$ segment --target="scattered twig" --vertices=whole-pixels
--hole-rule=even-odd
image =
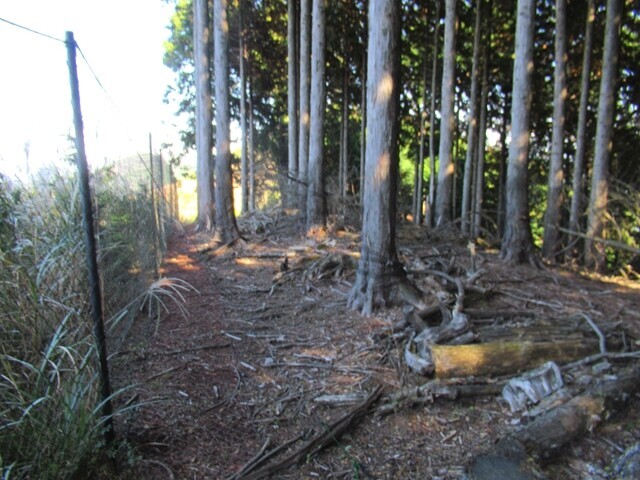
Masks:
[[[260,463],[261,463],[261,458],[263,457],[266,450],[270,445],[271,441],[271,436],[267,436],[267,438],[258,453],[254,456],[247,462],[235,473],[227,478],[227,480],[234,480],[242,476],[246,472],[250,470]]]
[[[176,478],[175,477],[171,469],[164,463],[157,460],[147,459],[146,459],[142,462],[149,464],[158,466],[162,468],[167,474],[170,480],[174,480]]]
[[[169,356],[182,354],[187,353],[192,353],[198,351],[213,349],[220,349],[230,347],[232,343],[226,343],[224,344],[213,344],[194,347],[183,349],[169,351],[163,352],[155,352],[148,355],[149,357],[164,356]]]
[[[501,289],[502,290],[496,290],[496,292],[515,299],[547,307],[557,311],[563,310],[564,306],[559,302],[553,303],[543,301],[530,298],[524,296],[520,296],[505,290]]]
[[[594,331],[599,339],[599,343],[600,353],[603,354],[607,352],[606,345],[606,341],[605,337],[590,316],[583,312],[578,312],[578,315],[585,319],[585,320]]]
[[[183,367],[185,365],[179,365],[175,366],[150,376],[143,381],[143,383],[146,383],[152,380],[165,375],[166,374],[170,373]]]
[[[640,351],[634,351],[632,352],[608,352],[595,354],[573,362],[566,364],[561,367],[562,370],[567,370],[586,365],[605,359],[636,359],[640,358]]]
[[[224,399],[220,401],[200,412],[200,415],[203,415],[227,403],[233,399],[237,393],[241,382],[241,376],[239,370],[232,363],[231,365],[235,371],[237,378],[237,382],[231,394]]]

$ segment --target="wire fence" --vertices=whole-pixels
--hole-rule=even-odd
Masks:
[[[51,133],[34,120],[33,129],[17,140],[24,148],[5,148],[10,142],[2,142],[0,190],[0,478],[29,478],[50,479],[75,477],[81,470],[101,469],[104,421],[100,411],[100,384],[96,349],[93,341],[89,288],[85,258],[79,183],[71,134],[71,108],[43,112],[41,103],[25,101],[32,92],[17,90],[11,93],[22,98],[24,119],[51,116]],[[104,108],[90,110],[88,149],[90,181],[104,314],[110,354],[117,351],[134,321],[147,321],[160,313],[154,305],[162,275],[161,263],[170,233],[178,227],[177,183],[172,166],[150,140],[146,154],[137,150],[105,87],[82,54],[86,66],[84,95]],[[61,53],[58,74],[67,76],[63,46],[58,38],[0,19],[6,24],[53,45],[55,54]],[[52,95],[70,100],[69,85]],[[29,73],[16,82],[30,83]]]

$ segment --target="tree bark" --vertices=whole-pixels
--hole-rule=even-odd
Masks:
[[[197,181],[197,202],[198,206],[197,223],[197,228],[207,231],[211,231],[213,227],[214,215],[213,190],[212,151],[212,118],[211,85],[209,54],[209,46],[210,38],[208,4],[207,0],[195,0],[194,5],[194,55],[196,99],[196,141],[197,163],[196,173]]]
[[[441,91],[441,118],[440,133],[439,156],[440,166],[438,174],[438,183],[435,210],[435,223],[437,227],[452,221],[452,195],[455,166],[452,156],[452,152],[455,120],[454,115],[455,53],[455,41],[457,24],[456,9],[457,0],[445,0],[445,9],[444,58]]]
[[[302,202],[306,201],[307,195],[307,183],[309,155],[310,99],[310,80],[311,58],[311,0],[301,0],[300,21],[300,46],[299,85],[300,92],[299,105],[299,126],[298,133],[299,137],[298,156],[298,164],[299,196]]]
[[[544,257],[553,261],[557,260],[557,255],[560,248],[561,235],[559,229],[563,197],[562,192],[564,181],[563,162],[565,118],[565,101],[567,96],[566,75],[567,51],[566,42],[566,0],[556,0],[556,14],[554,88],[553,121],[550,165],[549,172],[547,202],[547,207],[544,220],[544,235],[542,252]]]
[[[528,199],[528,178],[527,169],[530,139],[529,125],[532,95],[531,82],[533,67],[533,40],[534,34],[535,0],[518,0],[515,45],[515,56],[513,76],[511,123],[511,139],[507,169],[505,230],[502,242],[500,256],[508,265],[528,262],[537,263],[531,232]]]
[[[605,35],[603,55],[603,67],[598,106],[594,159],[588,215],[588,221],[587,236],[605,238],[605,225],[607,209],[609,180],[609,166],[612,144],[613,126],[620,37],[620,29],[622,13],[622,0],[607,0]],[[585,244],[585,262],[588,267],[601,271],[605,269],[605,253],[603,244],[586,239]]]
[[[216,166],[216,228],[217,234],[222,242],[227,243],[239,237],[234,211],[230,145],[230,117],[229,84],[228,39],[227,0],[214,0],[214,53],[216,114],[216,149],[217,153]]]
[[[467,147],[464,170],[461,212],[461,231],[463,235],[469,235],[470,231],[471,217],[472,180],[474,168],[474,160],[477,147],[476,143],[476,139],[478,132],[478,85],[480,74],[480,48],[482,8],[482,0],[476,0],[476,7],[472,65],[471,78],[471,86],[469,102],[470,106],[468,118]]]
[[[288,173],[286,198],[287,206],[291,206],[295,204],[294,196],[297,184],[296,180],[298,175],[298,139],[297,135],[298,127],[297,102],[297,80],[296,75],[297,71],[296,64],[298,60],[296,48],[296,0],[288,0],[288,35],[287,39],[288,55],[288,62],[287,62],[288,74]]]
[[[595,17],[595,0],[588,0],[585,33],[580,92],[579,112],[576,139],[576,149],[574,162],[572,183],[573,189],[570,211],[569,229],[576,232],[580,231],[580,218],[583,208],[584,175],[586,151],[586,131],[590,84],[591,62],[593,42],[593,28]],[[577,242],[577,236],[570,236],[569,242],[570,246]],[[574,257],[577,253],[577,248],[572,247],[570,254]]]
[[[323,165],[324,161],[324,129],[325,107],[325,16],[326,0],[313,0],[312,24],[312,49],[311,58],[312,62],[310,106],[309,153],[307,203],[306,219],[307,233],[319,229],[324,230],[326,222],[326,201],[324,193]]]
[[[397,0],[370,1],[369,8],[369,19],[367,105],[367,128],[364,213],[363,218],[361,255],[356,280],[347,302],[351,308],[361,310],[364,315],[371,314],[376,304],[384,303],[389,284],[400,271],[395,242],[395,226],[398,164],[399,62],[400,14]]]
[[[437,87],[438,45],[439,39],[441,0],[436,0],[436,8],[433,47],[432,70],[430,100],[429,138],[429,164],[430,168],[429,185],[429,190],[425,216],[425,224],[430,227],[434,225],[434,213],[436,194],[436,189],[435,138],[435,115],[436,99],[435,94]]]

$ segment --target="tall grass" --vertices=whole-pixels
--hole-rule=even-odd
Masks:
[[[75,179],[51,170],[28,184],[10,186],[7,180],[0,176],[0,473],[2,480],[17,478],[36,479],[96,478],[104,468],[103,430],[105,421],[101,416],[97,359],[93,341],[88,298],[88,286],[79,208],[79,190]],[[158,255],[153,250],[152,210],[147,190],[122,183],[117,175],[107,169],[95,175],[96,206],[105,309],[112,342],[126,331],[126,324],[133,321],[141,302],[145,301],[145,290],[154,284]]]

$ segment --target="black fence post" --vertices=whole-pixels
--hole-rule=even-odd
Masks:
[[[107,445],[111,444],[115,437],[113,422],[113,409],[111,401],[111,391],[102,299],[99,276],[97,253],[89,178],[83,131],[83,122],[81,110],[76,58],[76,43],[72,32],[67,31],[65,37],[69,70],[75,132],[76,158],[79,174],[83,222],[85,236],[86,260],[89,276],[90,300],[93,322],[95,342],[98,354],[100,373],[100,385],[102,409],[102,414],[105,425],[105,438]]]

